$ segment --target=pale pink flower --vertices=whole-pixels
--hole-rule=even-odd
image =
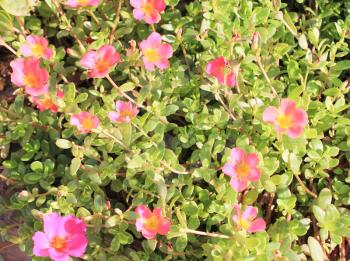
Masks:
[[[65,5],[73,8],[80,7],[89,7],[87,6],[93,7],[97,7],[99,5],[100,1],[101,0],[67,0],[65,3]]]
[[[114,50],[116,49],[111,45],[105,45],[94,51],[90,50],[84,55],[80,61],[81,66],[89,70],[88,76],[92,78],[102,78],[106,77],[114,65],[115,66],[120,60],[120,54]]]
[[[165,1],[163,0],[130,0],[130,4],[134,7],[133,14],[134,18],[137,20],[143,20],[148,24],[153,24],[157,23],[161,20],[161,16],[160,13],[164,11],[166,7]]]
[[[92,130],[93,129],[97,128],[99,124],[99,120],[98,117],[93,115],[88,112],[81,112],[77,114],[73,114],[70,119],[71,126],[72,125],[73,125],[77,127],[80,132],[86,134],[86,133],[90,133]]]
[[[231,177],[230,184],[232,188],[238,192],[241,192],[247,188],[249,182],[255,182],[259,180],[261,175],[260,169],[258,168],[259,160],[258,156],[254,153],[248,154],[243,150],[239,148],[235,148],[231,150],[231,155],[229,160],[223,167],[223,172],[227,175]]]
[[[35,104],[37,108],[41,111],[49,110],[54,113],[58,111],[58,107],[57,106],[53,101],[48,93],[47,93],[43,95],[43,97],[38,98],[40,97],[31,96],[30,99],[33,104]],[[56,95],[57,99],[61,99],[64,97],[64,93],[60,90],[57,90]]]
[[[237,83],[236,78],[236,74],[233,69],[225,58],[222,56],[210,61],[206,66],[206,70],[207,74],[216,78],[220,84],[222,84],[231,87],[236,86]]]
[[[73,257],[82,257],[84,254],[89,240],[86,237],[86,226],[84,222],[72,215],[62,217],[56,213],[44,215],[44,232],[37,231],[32,238],[34,242],[33,253],[35,256],[44,257],[49,257],[53,260],[58,261],[68,261],[70,256]]]
[[[245,230],[249,233],[251,233],[263,231],[266,229],[266,224],[263,218],[256,218],[257,214],[257,209],[251,206],[247,206],[242,215],[242,213],[240,205],[236,204],[232,206],[235,210],[235,214],[233,216],[233,220],[237,225],[240,229],[244,229]]]
[[[282,99],[280,106],[280,108],[273,107],[271,106],[266,109],[263,114],[263,120],[264,122],[273,124],[277,132],[282,133],[286,133],[289,137],[294,138],[299,137],[303,133],[304,129],[308,123],[308,116],[305,110],[297,108],[295,101],[288,99]]]
[[[149,36],[146,40],[144,40],[140,43],[140,47],[143,55],[143,61],[147,70],[152,71],[157,67],[160,69],[165,69],[169,67],[169,63],[168,59],[172,57],[173,53],[173,49],[171,45],[162,43],[162,39],[160,34],[153,32]]]
[[[152,211],[145,206],[141,205],[137,207],[135,211],[139,216],[136,220],[136,227],[137,231],[141,232],[144,237],[148,239],[152,239],[156,237],[157,234],[163,235],[167,234],[170,229],[171,224],[169,219],[163,218],[161,208],[155,208],[152,213]]]
[[[44,69],[40,67],[40,60],[37,58],[17,58],[10,63],[12,70],[11,79],[12,83],[20,87],[24,87],[27,94],[34,96],[38,96],[44,94],[48,92],[48,81],[49,77],[48,72]]]
[[[129,122],[137,115],[139,111],[137,107],[135,105],[135,108],[131,102],[117,101],[115,105],[116,109],[116,111],[114,112],[109,112],[109,117],[111,121],[120,122]]]
[[[50,60],[53,55],[53,51],[48,46],[48,41],[46,38],[39,36],[31,35],[26,37],[26,43],[21,46],[20,51],[22,55],[26,57],[30,57],[43,58],[47,60]]]

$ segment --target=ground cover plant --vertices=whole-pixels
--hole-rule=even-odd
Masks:
[[[251,260],[348,260],[350,255],[350,190],[349,165],[350,149],[349,74],[350,2],[339,0],[303,0],[291,1],[269,0],[0,0],[0,70],[1,74],[0,125],[1,189],[0,214],[11,218],[10,222],[2,222],[0,228],[2,240],[15,244],[35,261],[44,260]]]

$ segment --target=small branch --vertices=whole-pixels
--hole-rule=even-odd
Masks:
[[[16,56],[19,57],[19,56],[16,51],[3,40],[4,39],[0,37],[0,45],[1,45],[3,46]]]
[[[0,178],[1,180],[5,180],[8,184],[13,184],[11,185],[17,184],[17,182],[1,174],[0,173]]]
[[[93,19],[96,23],[98,25],[100,25],[100,23],[98,19],[95,15],[91,10],[87,10],[87,12]]]
[[[156,31],[154,24],[149,25],[151,26],[153,32],[157,32]]]
[[[25,38],[26,36],[26,32],[24,24],[20,17],[16,16],[15,15],[16,20],[20,27],[20,32]]]
[[[196,234],[196,235],[212,237],[217,238],[229,239],[233,239],[233,237],[222,234],[206,232],[194,230],[186,228],[187,229],[181,229],[181,232],[186,233]]]
[[[223,106],[232,119],[233,120],[234,120],[235,122],[236,118],[233,114],[229,107],[227,107],[227,106],[222,99],[219,93],[215,93],[216,95],[214,96],[218,98],[217,99]]]
[[[122,5],[124,0],[119,0],[116,12],[116,18],[115,18],[111,32],[109,36],[109,43],[111,44],[113,41],[114,35],[117,27],[119,23],[120,17],[120,13]]]
[[[256,56],[256,61],[266,80],[270,86],[272,92],[274,96],[278,96],[277,92],[276,91],[273,86],[271,81],[267,74],[267,73],[264,68],[261,62],[261,60],[260,56]]]
[[[295,177],[306,193],[315,198],[317,198],[317,195],[306,187],[306,186],[303,182],[298,175],[294,174]]]

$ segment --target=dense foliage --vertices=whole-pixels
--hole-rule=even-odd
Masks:
[[[0,101],[0,154],[2,161],[1,178],[12,195],[0,197],[0,213],[12,213],[15,225],[1,225],[1,238],[16,244],[36,260],[46,260],[32,250],[45,234],[50,237],[45,227],[67,221],[85,225],[75,235],[86,250],[68,254],[90,260],[348,260],[350,229],[350,183],[349,172],[350,144],[349,77],[350,61],[350,2],[331,0],[290,1],[268,0],[166,0],[164,7],[159,0],[41,0],[0,0],[0,42],[4,56],[2,63],[11,64],[4,92]],[[63,236],[50,241],[50,247],[59,252],[66,246]],[[16,234],[8,232],[17,227]]]

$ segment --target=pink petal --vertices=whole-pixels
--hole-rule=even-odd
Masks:
[[[259,163],[259,159],[257,155],[255,154],[257,153],[252,153],[250,154],[249,154],[246,156],[246,160],[248,164],[251,168],[255,168]]]
[[[231,73],[227,75],[226,80],[226,85],[230,87],[233,87],[237,85],[236,76],[237,75],[233,72],[231,72]]]
[[[42,232],[36,232],[32,238],[32,239],[34,242],[33,253],[35,256],[39,256],[44,257],[49,256],[49,254],[48,249],[50,248],[50,244],[48,239],[46,235]]]
[[[306,112],[302,109],[296,109],[292,115],[293,119],[293,123],[297,125],[304,126],[306,126],[308,122],[308,116]]]
[[[244,150],[240,148],[235,148],[231,150],[230,162],[234,165],[236,165],[238,162],[243,161],[245,160],[246,156],[246,154]]]
[[[287,129],[287,132],[288,136],[292,138],[296,138],[300,136],[303,132],[304,131],[304,127],[299,125],[295,125],[295,126],[290,127],[292,128]]]
[[[296,104],[294,100],[288,99],[282,99],[280,107],[281,108],[281,112],[284,114],[289,115],[287,114],[291,114],[295,111],[296,107]]]
[[[171,224],[170,220],[166,219],[163,219],[161,222],[158,232],[161,235],[165,235],[169,232]]]
[[[27,44],[23,44],[20,49],[21,54],[26,57],[28,57],[32,56],[32,48]]]
[[[85,235],[80,234],[76,234],[74,235],[73,235],[69,238],[68,247],[66,251],[70,256],[78,257],[82,257],[84,254],[86,250],[87,244],[88,246],[88,241]]]
[[[170,65],[168,60],[166,59],[160,59],[157,63],[156,61],[156,65],[159,69],[163,69],[161,70],[169,68]]]
[[[143,221],[144,222],[142,218],[138,218],[135,223],[135,224],[137,231],[138,231],[140,232],[144,230],[144,225]]]
[[[161,44],[158,48],[158,53],[161,57],[166,58],[171,58],[173,54],[173,49],[171,45],[169,44]]]
[[[166,6],[165,1],[163,0],[153,0],[153,2],[155,9],[159,12],[161,12],[165,10]]]
[[[49,87],[47,84],[45,85],[40,88],[35,88],[25,87],[25,92],[30,95],[34,96],[38,96],[43,95],[48,93],[48,89]]]
[[[12,69],[11,80],[12,83],[18,86],[23,86],[24,84],[23,80],[24,78],[23,70],[24,68],[24,59],[20,58],[18,58],[10,62],[10,65]]]
[[[260,169],[256,168],[252,168],[249,173],[249,177],[248,177],[251,182],[257,182],[260,178],[261,177],[261,173]]]
[[[151,239],[155,238],[157,233],[155,232],[150,231],[146,230],[144,230],[141,232],[143,236],[147,239]]]
[[[145,60],[145,57],[143,57],[143,60],[146,70],[150,71],[154,71],[155,67],[153,63],[149,62],[146,58]]]
[[[235,215],[233,215],[233,219],[235,223],[236,221],[236,224],[241,217],[242,213],[241,214],[241,209],[240,205],[236,204],[234,204],[233,207],[235,210]]]
[[[278,110],[274,107],[271,106],[269,107],[264,111],[263,116],[263,121],[267,123],[272,123],[276,122],[276,120],[278,116],[279,113]]]
[[[152,213],[145,205],[142,205],[138,206],[135,210],[135,212],[141,217],[145,219],[149,218],[152,214]]]
[[[46,214],[43,219],[44,223],[44,231],[48,238],[50,239],[53,237],[57,235],[58,231],[57,231],[62,219],[60,215],[57,213],[53,213],[49,214]]]
[[[71,116],[70,120],[70,124],[75,126],[79,126],[81,125],[80,123],[80,119],[79,115],[75,114]]]
[[[209,75],[217,77],[223,77],[223,70],[227,62],[226,61],[224,57],[220,57],[208,62],[208,63],[206,67],[206,71]]]
[[[142,6],[143,1],[141,0],[130,0],[130,5],[135,8],[141,8]]]
[[[93,120],[92,118],[93,122],[93,128],[97,128],[99,124],[99,120],[97,116],[93,116]]]
[[[161,43],[161,41],[162,39],[160,34],[156,32],[152,32],[147,39],[148,40],[146,40],[150,47],[155,48],[159,47]]]
[[[238,192],[241,192],[245,190],[246,189],[248,184],[247,185],[247,180],[241,180],[233,178],[231,178],[230,184],[233,189]]]
[[[151,16],[145,16],[145,18],[144,19],[147,24],[154,24],[158,23],[161,19],[161,17],[159,13],[158,12],[154,12]]]
[[[265,219],[259,218],[258,218],[252,222],[250,226],[247,230],[247,232],[251,233],[263,231],[266,229],[266,224],[264,220]]]
[[[223,166],[222,170],[224,173],[225,174],[231,177],[235,176],[236,174],[234,170],[234,166],[230,161],[228,162]]]
[[[69,261],[69,255],[67,253],[63,252],[59,252],[54,249],[55,248],[51,248],[47,251],[49,251],[49,256],[55,261]]]
[[[91,69],[95,68],[95,60],[97,53],[96,55],[96,51],[88,51],[82,58],[80,61],[81,66],[87,69]]]
[[[120,121],[120,116],[119,112],[109,112],[109,114],[108,114],[111,121],[117,122]]]
[[[139,9],[134,9],[133,11],[133,15],[135,19],[140,21],[140,20],[144,19],[144,12],[143,12]]]
[[[48,48],[46,48],[44,52],[44,58],[48,60],[50,60],[53,55],[53,53],[52,49]]]
[[[93,70],[89,71],[88,76],[91,78],[105,78],[109,72],[109,69],[103,70],[105,71],[100,71],[95,69],[91,69]]]
[[[85,234],[86,232],[86,227],[85,223],[81,220],[72,215],[68,215],[68,216],[63,217],[62,222],[63,227],[66,232],[70,234]]]
[[[256,216],[258,211],[257,210],[257,209],[251,206],[247,206],[245,210],[242,215],[242,218],[245,220],[253,220]]]

